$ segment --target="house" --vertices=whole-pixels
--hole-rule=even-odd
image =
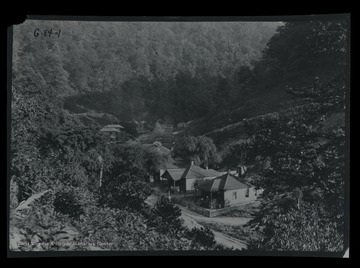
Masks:
[[[248,202],[255,201],[257,197],[261,192],[251,185],[247,183],[240,181],[238,177],[228,173],[227,173],[220,176],[210,180],[202,182],[196,186],[196,190],[201,191],[201,196],[203,200],[207,201],[208,207],[213,208],[222,208]]]
[[[166,162],[164,167],[160,169],[158,176],[155,177],[155,180],[166,181],[168,181],[168,183],[170,187],[179,186],[179,183],[174,183],[180,179],[176,176],[174,177],[173,178],[172,173],[168,174],[164,174],[168,171],[170,172],[171,171],[182,170],[181,176],[185,170],[185,168],[183,168],[183,163],[173,159],[170,153],[167,158],[167,162]]]
[[[159,152],[164,155],[170,155],[171,153],[171,151],[167,148],[163,146],[161,142],[157,141],[153,141],[155,142],[149,144],[145,143],[141,145],[146,149],[153,150]]]
[[[109,134],[111,139],[118,139],[123,135],[119,133],[122,133],[121,129],[125,128],[124,127],[118,124],[112,124],[104,126],[101,130],[100,128],[100,132],[107,133]]]
[[[179,187],[179,191],[184,192],[195,191],[195,185],[200,182],[206,180],[214,178],[222,174],[212,169],[204,169],[198,166],[194,165],[193,160],[187,168],[180,168],[173,164],[177,163],[175,162],[170,162],[167,166],[167,170],[160,176],[168,181],[170,187]]]
[[[106,127],[120,129],[118,130],[123,129],[124,129],[124,127],[118,124],[111,124],[104,126]]]
[[[169,187],[175,189],[179,189],[181,184],[180,181],[181,178],[186,169],[183,168],[172,168],[164,171],[164,173],[160,176],[165,179],[169,182]]]
[[[135,123],[137,132],[140,133],[144,133],[146,132],[145,127],[145,123],[147,122],[143,121],[139,121],[133,120],[133,123]]]
[[[168,162],[172,160],[171,153],[171,151],[167,148],[163,146],[161,142],[157,141],[152,142],[154,143],[146,144],[142,144],[142,146],[144,149],[157,152],[167,158],[167,162],[166,164],[167,166]],[[159,181],[161,180],[161,176],[164,172],[166,168],[166,167],[162,168],[161,168],[156,172],[152,175],[149,177],[150,182]]]
[[[177,124],[177,128],[179,129],[183,129],[187,127],[187,124],[185,122],[181,122]]]
[[[191,163],[185,170],[179,181],[180,186],[180,190],[183,192],[194,191],[195,189],[194,185],[195,186],[199,181],[204,180],[211,179],[221,175],[222,174],[212,169],[204,169],[198,166],[194,165],[193,160]]]

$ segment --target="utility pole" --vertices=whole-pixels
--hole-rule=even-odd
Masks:
[[[97,159],[101,164],[100,173],[99,183],[99,187],[103,186],[102,185],[103,169],[103,159],[100,154]]]
[[[100,174],[99,187],[103,186],[102,185],[103,170],[103,164],[101,164]]]

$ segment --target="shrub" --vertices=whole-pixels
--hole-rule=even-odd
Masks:
[[[197,244],[209,250],[214,248],[216,245],[215,237],[213,233],[209,228],[205,227],[198,228],[194,227],[194,228],[189,231],[188,230],[187,236],[192,240],[194,244]]]
[[[74,231],[71,235],[68,231],[71,227],[69,219],[65,216],[56,213],[53,204],[54,195],[50,192],[29,204],[29,207],[14,215],[10,220],[10,249],[13,250],[32,251],[53,250],[71,250],[71,243],[58,243],[61,242],[68,242],[73,239]]]
[[[69,216],[72,218],[79,218],[80,216],[83,212],[81,205],[76,198],[75,193],[72,191],[60,191],[55,194],[54,205],[55,211]]]
[[[154,207],[151,211],[151,215],[149,219],[149,223],[161,231],[168,233],[175,234],[183,230],[182,223],[183,225],[183,221],[181,218],[181,211],[179,207],[175,205],[172,201],[162,196],[157,202]]]

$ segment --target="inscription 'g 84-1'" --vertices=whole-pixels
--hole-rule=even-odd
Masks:
[[[49,37],[51,37],[53,35],[58,37],[59,38],[61,33],[61,29],[60,29],[57,31],[53,30],[52,28],[48,29],[42,30],[38,28],[37,27],[34,31],[34,37],[36,37],[36,38],[40,36]]]

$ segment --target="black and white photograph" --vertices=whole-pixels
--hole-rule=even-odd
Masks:
[[[74,17],[30,16],[22,23],[8,28],[8,46],[11,59],[8,63],[9,132],[8,169],[8,257],[34,256],[99,255],[175,255],[308,256],[349,258],[349,192],[350,14],[323,15],[242,17]]]

